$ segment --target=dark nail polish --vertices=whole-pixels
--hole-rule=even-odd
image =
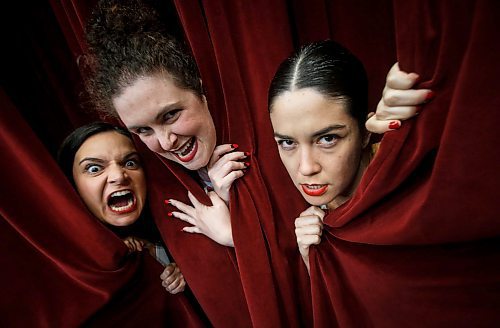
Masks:
[[[206,188],[208,192],[213,191],[214,191],[214,188],[209,186],[206,187]]]
[[[425,99],[424,102],[428,102],[433,99],[434,99],[435,95],[436,94],[432,91],[429,91],[428,94],[427,94]]]
[[[245,156],[249,156],[252,154],[249,152],[245,152],[244,154]]]

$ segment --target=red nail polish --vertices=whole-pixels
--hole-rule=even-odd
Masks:
[[[244,164],[247,168],[248,166],[249,168],[250,164],[249,162],[245,162]]]
[[[171,216],[172,218],[173,214],[172,212],[168,212],[167,214],[170,218]]]
[[[427,102],[433,99],[434,99],[435,95],[436,94],[432,91],[429,91],[426,96],[424,101]]]
[[[400,123],[397,121],[393,121],[389,123],[388,127],[393,130],[401,128],[400,127]]]
[[[251,155],[250,152],[245,152],[244,155],[246,156],[250,156]]]
[[[164,199],[164,203],[167,205],[171,203],[170,202],[167,198],[165,201]]]
[[[237,144],[232,144],[232,148],[235,149],[239,147],[239,145]]]

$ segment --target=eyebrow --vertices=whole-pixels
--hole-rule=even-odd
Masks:
[[[346,127],[346,125],[340,124],[335,124],[326,127],[320,130],[319,130],[312,134],[312,137],[317,137],[322,135],[333,131],[345,129]]]
[[[158,121],[167,113],[173,110],[178,108],[180,105],[180,101],[170,104],[167,105],[162,108],[159,113],[155,116],[154,121]],[[127,129],[130,130],[136,130],[136,129],[144,127],[145,126],[138,125],[134,125],[136,126],[127,126]]]
[[[105,162],[103,159],[91,157],[85,157],[80,161],[78,165],[80,165],[84,162],[88,161],[101,163]],[[133,151],[124,156],[122,160],[126,160],[131,158],[134,157],[139,157],[139,153],[137,151]]]
[[[322,135],[333,131],[345,129],[346,127],[346,125],[340,124],[335,124],[326,127],[313,133],[312,136],[313,137],[317,137]],[[293,139],[295,138],[285,135],[283,135],[279,133],[275,132],[274,135],[276,137],[282,139]]]

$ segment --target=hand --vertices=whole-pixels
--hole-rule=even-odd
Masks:
[[[169,263],[166,267],[160,277],[162,280],[162,285],[169,293],[174,294],[184,291],[186,284],[185,280],[181,272],[176,263]]]
[[[134,252],[141,252],[145,247],[147,242],[144,240],[135,237],[130,236],[123,239],[123,241],[128,248],[129,250],[129,254],[133,253]]]
[[[323,219],[326,213],[318,207],[312,206],[300,214],[300,215],[295,221],[295,232],[299,251],[306,266],[309,273],[310,270],[309,259],[309,246],[320,244],[323,227]]]
[[[250,164],[238,161],[244,159],[248,156],[244,152],[238,151],[233,151],[237,146],[230,144],[225,144],[216,147],[208,165],[208,174],[212,183],[215,192],[227,203],[229,202],[229,191],[233,182],[244,175],[244,170]]]
[[[369,118],[366,123],[366,127],[368,131],[376,133],[384,133],[388,131],[398,129],[401,125],[401,120],[406,120],[418,114],[419,106],[424,104],[432,99],[435,93],[428,89],[411,89],[417,82],[419,75],[415,73],[407,73],[400,70],[397,62],[392,67],[387,75],[386,84],[384,88],[382,97],[378,104],[375,115],[369,114]]]
[[[203,234],[221,245],[234,247],[230,218],[230,213],[227,205],[215,192],[211,191],[208,194],[213,205],[207,206],[201,203],[188,191],[188,196],[193,206],[188,205],[176,200],[169,200],[169,203],[182,212],[171,212],[172,216],[180,219],[192,225],[192,226],[183,228],[182,231],[190,233],[198,233]]]

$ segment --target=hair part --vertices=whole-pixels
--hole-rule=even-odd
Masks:
[[[364,125],[368,111],[368,84],[365,70],[361,62],[350,52],[339,44],[330,40],[306,44],[291,56],[281,63],[270,85],[268,96],[268,108],[272,113],[274,100],[285,92],[298,90],[306,88],[311,88],[327,97],[344,102],[349,114],[357,121],[361,131],[365,130]]]
[[[111,131],[125,136],[133,142],[132,136],[129,131],[121,127],[105,122],[95,122],[80,127],[76,129],[69,135],[65,138],[60,147],[57,156],[57,161],[63,172],[70,181],[74,185],[73,171],[74,159],[78,151],[84,142],[91,137],[98,134]]]

